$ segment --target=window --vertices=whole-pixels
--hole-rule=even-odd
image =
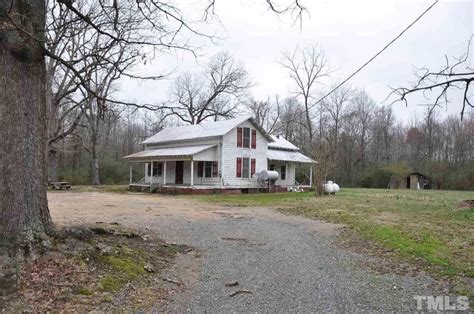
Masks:
[[[212,176],[212,162],[210,161],[206,161],[204,167],[204,173],[206,178],[211,178]]]
[[[280,179],[282,180],[286,180],[286,164],[281,166]]]
[[[243,128],[243,147],[246,148],[250,148],[250,128]]]
[[[216,161],[199,161],[198,164],[198,169],[197,176],[200,177],[210,178],[214,177],[218,177],[218,162]]]
[[[161,176],[163,171],[163,165],[162,163],[154,162],[153,163],[149,162],[151,163],[146,163],[147,172],[147,176],[149,177],[156,176]]]
[[[269,170],[273,171],[277,168],[274,167],[276,166],[272,164],[272,166],[271,164],[269,168],[271,168]]]
[[[256,130],[252,130],[251,146],[252,149],[256,149]]]
[[[163,168],[163,164],[161,163],[153,163],[153,176],[161,176],[162,174]]]
[[[242,147],[242,128],[238,127],[237,130],[237,147]]]
[[[243,158],[242,167],[242,177],[245,178],[249,178],[249,174],[250,160],[249,158]]]
[[[203,161],[199,161],[198,164],[198,171],[197,176],[202,178],[203,176],[203,171],[204,173],[203,167],[204,169],[204,163]]]

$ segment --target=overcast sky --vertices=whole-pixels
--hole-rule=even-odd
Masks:
[[[203,30],[217,34],[222,38],[217,45],[204,42],[197,61],[191,55],[182,53],[158,57],[139,70],[153,74],[173,69],[173,78],[185,71],[198,71],[210,56],[222,50],[228,51],[235,59],[243,63],[255,85],[251,91],[256,99],[265,99],[276,94],[285,97],[294,93],[294,86],[287,73],[277,62],[281,57],[281,52],[318,44],[324,51],[334,74],[334,79],[344,79],[397,35],[434,1],[378,0],[307,0],[302,2],[308,9],[309,15],[304,16],[302,26],[292,23],[293,19],[276,15],[268,11],[264,0],[216,0],[215,12],[222,25],[216,22],[202,26]],[[474,31],[473,17],[474,9],[472,1],[441,1],[393,45],[349,82],[352,86],[364,88],[378,103],[382,103],[390,92],[389,86],[406,86],[414,79],[413,66],[426,66],[436,70],[443,64],[445,55],[458,56],[465,52],[468,39]],[[139,102],[160,102],[168,97],[169,81],[139,83],[127,81],[120,84],[121,93],[130,99]],[[415,96],[407,109],[402,103],[392,105],[399,118],[408,122],[416,115],[420,116],[424,108],[417,105],[425,100]],[[204,0],[180,0],[178,4],[189,2],[190,14],[202,11]],[[453,103],[441,113],[460,113],[459,97],[453,97]]]

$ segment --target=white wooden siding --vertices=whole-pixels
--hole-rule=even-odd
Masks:
[[[222,161],[223,167],[222,171],[223,175],[223,182],[225,186],[248,187],[257,187],[258,183],[256,178],[237,178],[236,173],[236,161],[237,157],[246,158],[252,158],[256,159],[256,173],[261,171],[267,169],[267,156],[268,142],[258,130],[257,131],[256,149],[237,147],[237,127],[236,127],[223,137]],[[247,127],[253,129],[255,129],[254,125],[249,121],[245,121],[238,126],[239,127]]]
[[[198,161],[194,161],[193,174],[193,183],[196,185],[220,185],[220,178],[218,177],[207,178],[203,177],[203,178],[198,177]],[[167,161],[166,178],[166,184],[175,184],[175,175],[176,161]],[[191,161],[183,161],[183,185],[190,185],[191,181],[191,175],[190,171],[191,167]],[[163,184],[163,175],[156,175],[153,178],[153,183]],[[145,163],[145,183],[151,183],[151,177],[148,177],[147,166]],[[163,173],[164,175],[164,161],[163,164]]]
[[[217,147],[215,147],[206,150],[193,156],[193,160],[198,161],[219,161],[219,155]]]
[[[295,177],[296,167],[295,163],[290,162],[278,161],[269,161],[268,164],[268,170],[270,170],[271,166],[274,165],[275,167],[275,171],[277,171],[280,175],[280,179],[278,179],[275,183],[275,185],[280,186],[291,186],[295,185]],[[281,180],[281,166],[286,164],[286,176],[285,180]]]

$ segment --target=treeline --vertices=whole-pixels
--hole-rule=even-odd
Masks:
[[[50,90],[49,135],[49,180],[67,180],[74,184],[123,184],[128,182],[129,166],[121,157],[140,150],[140,142],[167,126],[202,123],[208,121],[231,118],[243,114],[251,114],[261,126],[270,133],[282,135],[318,161],[315,171],[315,182],[331,179],[343,186],[386,188],[392,176],[400,178],[415,170],[432,178],[437,189],[474,189],[474,119],[467,113],[462,120],[457,116],[442,117],[439,102],[428,105],[422,118],[408,124],[398,121],[390,107],[377,104],[365,91],[345,84],[340,87],[334,79],[323,51],[318,47],[298,49],[291,53],[283,53],[280,63],[288,72],[294,86],[294,93],[285,97],[275,96],[264,101],[253,100],[250,92],[252,83],[244,67],[228,53],[218,53],[198,72],[181,74],[171,85],[168,98],[160,105],[128,103],[112,100],[120,79],[140,60],[141,56],[111,40],[108,49],[102,51],[100,40],[83,42],[83,38],[73,36],[68,40],[76,45],[62,50],[64,58],[74,59],[83,54],[88,57],[91,51],[103,53],[103,59],[113,51],[114,63],[84,62],[83,71],[88,74],[89,83],[86,89],[76,84],[77,75],[63,63],[50,59],[47,64]],[[134,166],[134,178],[143,176],[142,165],[138,164]],[[70,27],[70,23],[66,23],[57,29]],[[80,26],[87,31],[88,24]],[[161,79],[154,77],[142,79]],[[123,63],[122,68],[116,66]]]
[[[418,120],[405,124],[397,120],[390,106],[378,106],[364,91],[346,89],[344,96],[347,100],[341,101],[335,97],[325,102],[315,112],[314,126],[315,132],[311,138],[304,123],[305,111],[304,106],[293,98],[289,98],[281,102],[253,102],[250,107],[260,124],[276,134],[281,134],[319,161],[319,171],[323,172],[324,179],[331,179],[347,187],[359,187],[386,188],[392,176],[400,178],[411,172],[420,172],[430,177],[434,182],[433,188],[467,190],[474,190],[474,119],[468,115],[461,121],[457,115],[442,118],[436,108],[427,107],[424,116]]]
[[[405,124],[397,120],[390,107],[377,105],[364,91],[352,90],[340,107],[337,114],[333,111],[334,105],[328,101],[317,112],[314,122],[315,132],[311,140],[304,122],[305,112],[303,105],[294,98],[287,98],[281,101],[277,98],[273,101],[251,101],[239,107],[233,114],[252,114],[260,125],[273,134],[280,134],[303,149],[305,153],[318,159],[324,166],[325,178],[334,180],[343,186],[384,188],[388,185],[391,175],[401,177],[412,171],[419,171],[431,177],[435,183],[434,188],[463,190],[474,189],[474,120],[471,116],[460,120],[458,116],[449,116],[443,119],[436,109],[428,108],[422,118],[409,124]],[[56,147],[57,155],[57,163],[51,163],[52,167],[57,167],[58,179],[64,179],[76,184],[90,184],[95,182],[93,171],[98,170],[99,184],[124,184],[128,182],[129,166],[121,157],[140,150],[140,142],[166,126],[184,124],[173,117],[151,112],[130,110],[121,108],[123,110],[111,110],[100,119],[96,129],[88,127],[89,120],[85,117],[75,132]],[[143,177],[143,170],[138,163],[134,168],[134,178]],[[91,137],[95,138],[96,148],[92,149]],[[97,131],[95,135],[91,134],[93,130]]]

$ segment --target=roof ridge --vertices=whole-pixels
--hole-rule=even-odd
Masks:
[[[244,115],[237,118],[215,121],[204,122],[200,124],[164,127],[162,130],[141,142],[141,144],[148,144],[164,142],[170,142],[210,137],[221,136],[226,134],[241,123],[247,121],[251,121],[260,132],[263,133],[266,138],[270,143],[274,140],[269,136],[267,132],[256,124],[252,116],[248,115]]]

